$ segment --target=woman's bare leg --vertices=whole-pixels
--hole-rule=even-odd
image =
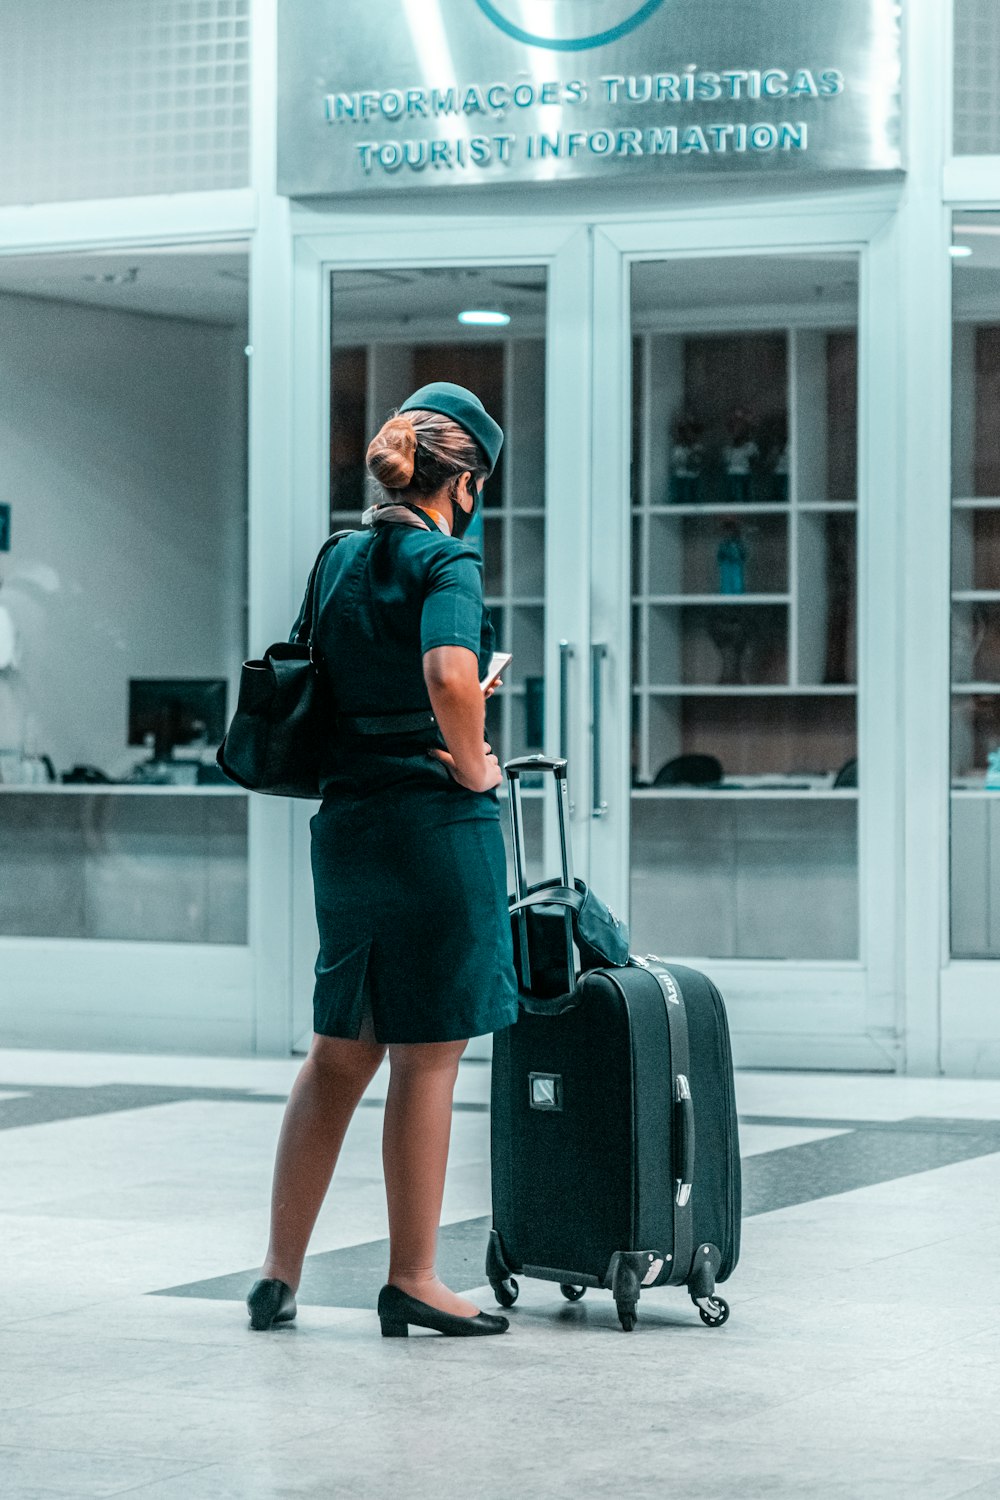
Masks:
[[[270,1241],[261,1273],[262,1278],[279,1278],[297,1290],[308,1242],[327,1191],[350,1122],[359,1101],[385,1055],[386,1047],[376,1042],[368,1012],[357,1041],[314,1034],[311,1049],[292,1087],[280,1132],[272,1185]]]
[[[383,1156],[390,1234],[389,1283],[448,1314],[473,1317],[481,1310],[474,1303],[451,1292],[435,1275],[435,1258],[451,1130],[453,1092],[460,1058],[468,1041],[389,1045],[390,1077],[383,1128]]]

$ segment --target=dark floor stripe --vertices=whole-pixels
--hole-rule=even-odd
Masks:
[[[18,1092],[22,1097],[0,1100],[0,1130],[10,1129],[193,1100],[250,1103],[286,1103],[286,1094],[261,1094],[246,1090],[114,1083],[96,1086],[69,1086],[0,1084],[0,1091]]]
[[[1000,1128],[992,1121],[978,1131],[948,1127],[971,1123],[948,1121],[940,1132],[933,1130],[933,1121],[918,1119],[887,1125],[877,1121],[878,1129],[853,1128],[847,1133],[751,1156],[743,1161],[743,1217],[748,1218],[1000,1151]],[[388,1267],[388,1241],[384,1239],[306,1257],[300,1291],[303,1302],[326,1306],[373,1308]],[[438,1268],[443,1280],[453,1287],[468,1289],[482,1285],[490,1218],[480,1217],[441,1227],[438,1242]],[[257,1268],[161,1290],[152,1294],[241,1301],[259,1273]],[[789,1121],[775,1116],[774,1123],[784,1125]]]
[[[745,1218],[920,1173],[1000,1151],[1000,1132],[992,1124],[980,1132],[927,1129],[927,1121],[904,1121],[888,1128],[881,1121],[876,1129],[865,1128],[752,1156],[743,1161],[743,1210]]]
[[[246,1089],[147,1085],[117,1083],[94,1086],[48,1085],[0,1083],[0,1093],[12,1092],[20,1096],[0,1101],[0,1130],[194,1100],[222,1102],[285,1104],[287,1093],[261,1093]],[[747,1114],[739,1117],[741,1124],[765,1126],[893,1133],[900,1128],[900,1122],[817,1116]],[[905,1121],[906,1132],[955,1133],[981,1137],[992,1132],[1000,1142],[1000,1121],[987,1119],[913,1118]],[[454,1101],[454,1112],[489,1113],[489,1101]],[[384,1109],[385,1099],[379,1096],[366,1096],[359,1102],[363,1108]],[[462,1060],[479,1063],[490,1059]]]
[[[891,1120],[843,1119],[811,1116],[762,1115],[739,1115],[740,1124],[774,1127],[798,1127],[849,1131],[884,1132],[893,1133],[903,1128],[909,1133],[924,1131],[934,1134],[956,1133],[982,1136],[992,1133],[1000,1140],[1000,1120],[986,1118],[908,1117],[905,1121]]]

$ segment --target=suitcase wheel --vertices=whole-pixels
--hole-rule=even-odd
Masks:
[[[518,1281],[512,1276],[498,1282],[491,1283],[496,1300],[502,1307],[509,1308],[516,1302],[519,1292]]]
[[[617,1304],[619,1317],[623,1331],[630,1332],[634,1329],[637,1319],[635,1304],[622,1304]]]
[[[583,1286],[576,1286],[569,1284],[560,1284],[560,1289],[563,1295],[567,1300],[575,1302],[581,1299],[584,1295],[586,1288]]]
[[[697,1300],[700,1318],[707,1326],[716,1327],[722,1326],[729,1318],[730,1310],[728,1303],[720,1297],[714,1296]]]
[[[619,1252],[613,1258],[612,1289],[622,1329],[628,1333],[634,1329],[636,1321],[636,1311],[641,1289],[640,1269],[645,1263],[644,1256],[635,1252]]]

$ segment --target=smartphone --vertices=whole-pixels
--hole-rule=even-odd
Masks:
[[[480,682],[481,689],[484,693],[492,686],[506,669],[512,660],[512,654],[497,652],[492,655],[486,675]]]

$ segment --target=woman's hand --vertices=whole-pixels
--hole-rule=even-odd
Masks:
[[[499,764],[485,740],[485,710],[484,691],[480,683],[478,657],[470,648],[455,646],[432,647],[423,655],[423,669],[432,710],[444,743],[444,749],[434,749],[428,752],[444,764],[452,778],[460,785],[475,792],[488,792],[498,785],[501,779]]]
[[[485,793],[500,784],[502,775],[497,756],[491,752],[490,744],[485,744],[485,764],[483,774],[477,779],[463,775],[451,754],[446,751],[434,749],[428,752],[430,756],[442,762],[454,780],[468,790],[479,793]]]

